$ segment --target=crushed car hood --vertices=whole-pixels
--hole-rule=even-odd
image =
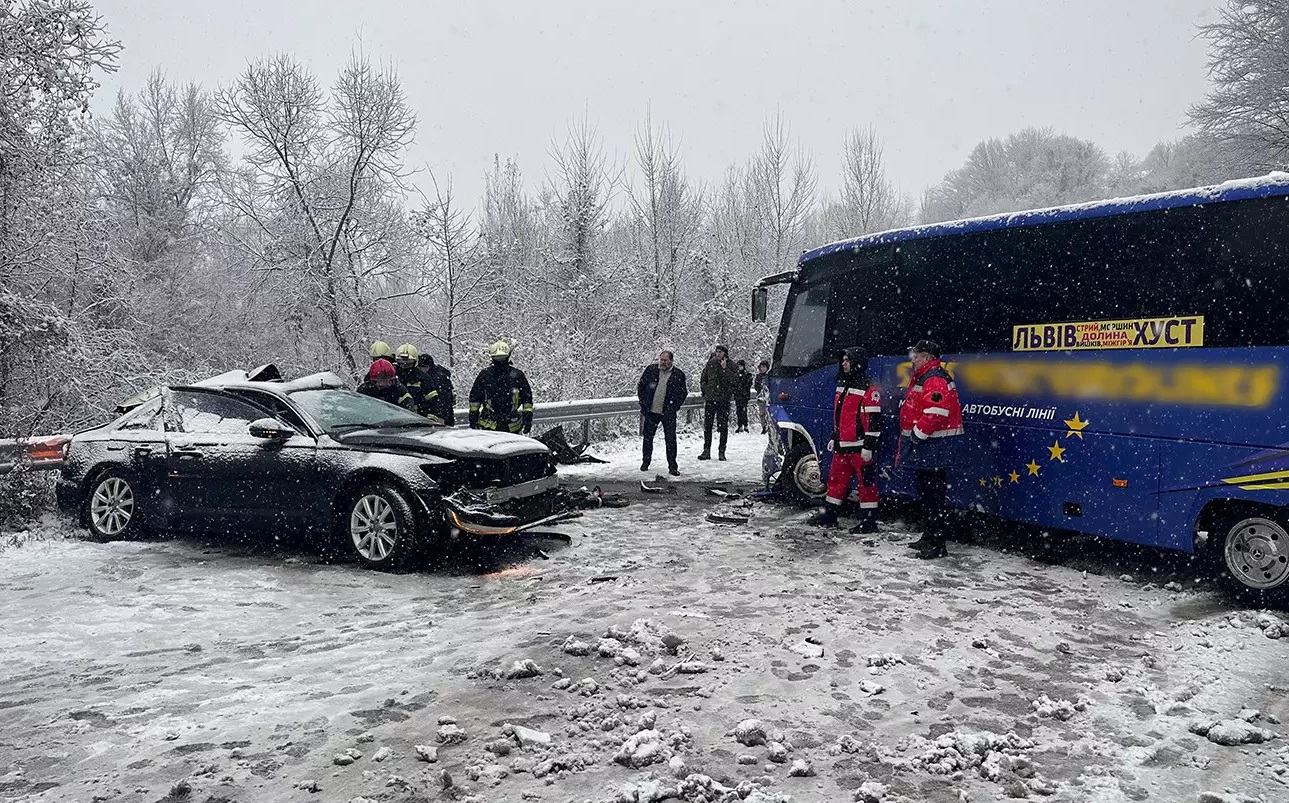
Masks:
[[[503,458],[516,455],[549,453],[549,449],[542,443],[526,436],[482,430],[436,427],[432,429],[375,429],[357,430],[336,436],[335,440],[350,446],[365,446],[388,449],[403,449],[453,457]]]

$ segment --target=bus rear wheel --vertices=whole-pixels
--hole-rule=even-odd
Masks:
[[[826,490],[818,458],[814,451],[805,443],[796,443],[788,452],[785,458],[779,481],[783,493],[796,504],[803,506],[811,506],[822,500]]]
[[[1256,514],[1247,512],[1227,517],[1216,530],[1219,539],[1215,546],[1216,556],[1220,561],[1223,582],[1234,596],[1244,602],[1260,607],[1284,607],[1289,605],[1289,529],[1286,515],[1261,511]]]

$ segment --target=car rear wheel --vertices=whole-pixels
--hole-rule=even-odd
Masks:
[[[127,540],[139,537],[144,531],[143,524],[142,499],[139,484],[133,474],[119,469],[109,469],[97,477],[92,484],[84,502],[83,516],[86,526],[95,537],[107,540]]]
[[[1283,607],[1289,604],[1289,530],[1286,526],[1287,516],[1262,511],[1254,515],[1247,513],[1230,516],[1215,530],[1219,540],[1215,545],[1224,583],[1232,594],[1243,601],[1261,607]]]
[[[402,492],[391,484],[379,482],[364,485],[350,496],[343,519],[348,545],[359,562],[370,568],[385,570],[395,570],[402,567],[415,551],[416,533],[416,520],[412,509]]]

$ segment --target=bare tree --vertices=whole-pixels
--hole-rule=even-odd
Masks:
[[[14,282],[38,276],[49,260],[48,245],[59,240],[54,229],[64,218],[57,191],[85,162],[81,134],[99,72],[114,72],[121,44],[106,37],[105,27],[87,0],[8,0],[0,8],[0,128],[0,285],[12,287]]]
[[[558,217],[556,223],[560,236],[561,253],[556,257],[570,264],[575,276],[585,276],[595,257],[596,240],[606,224],[606,212],[618,176],[612,172],[598,134],[587,118],[583,117],[569,126],[567,138],[563,143],[553,143],[550,152],[554,173],[548,180],[548,189],[554,201],[553,209]]]
[[[386,292],[382,283],[396,271],[404,244],[398,242],[402,196],[401,155],[413,136],[416,118],[407,105],[399,80],[392,72],[377,70],[366,57],[356,53],[342,70],[328,97],[315,78],[287,55],[250,64],[239,80],[216,95],[221,118],[245,138],[250,174],[240,188],[251,193],[229,193],[230,201],[261,236],[247,244],[258,269],[289,272],[293,283],[307,282],[325,319],[327,331],[336,350],[355,375],[359,370],[354,354],[356,342],[367,336],[375,303],[404,291]]]
[[[803,149],[792,144],[788,125],[778,113],[765,124],[761,149],[750,161],[745,176],[748,208],[756,220],[762,245],[760,259],[756,269],[764,273],[785,268],[793,262],[804,246],[807,227],[814,210],[817,181],[813,160]]]
[[[95,357],[80,347],[83,328],[77,319],[83,311],[74,303],[78,278],[103,261],[100,224],[94,205],[84,132],[99,73],[114,71],[121,45],[107,37],[103,23],[86,0],[8,0],[0,4],[0,409],[0,434],[24,434],[49,416],[69,419],[94,389],[83,380]],[[50,372],[49,353],[59,353],[62,371]]]
[[[839,200],[824,208],[826,235],[839,239],[878,231],[900,225],[908,215],[900,195],[887,176],[884,159],[884,146],[872,126],[865,129],[854,129],[847,136],[843,146],[843,163],[842,186]]]
[[[431,175],[434,197],[423,197],[423,207],[412,215],[414,229],[427,245],[426,275],[421,284],[434,311],[435,322],[421,328],[443,345],[446,351],[448,367],[453,368],[463,339],[475,336],[484,328],[481,315],[494,304],[501,290],[496,273],[480,253],[469,215],[454,200],[451,177],[442,185]]]
[[[1245,0],[1229,0],[1216,21],[1199,27],[1200,33],[1209,43],[1209,74],[1214,86],[1204,101],[1191,108],[1190,118],[1203,133],[1221,145],[1232,157],[1231,170],[1247,174],[1282,169],[1289,163],[1289,6],[1282,2],[1249,2]]]
[[[642,128],[636,135],[636,165],[640,177],[628,193],[628,204],[636,240],[635,251],[645,264],[644,281],[651,292],[648,322],[652,343],[674,330],[678,322],[680,299],[691,277],[702,227],[702,193],[691,186],[682,169],[678,152],[665,127],[656,129],[648,115]]]

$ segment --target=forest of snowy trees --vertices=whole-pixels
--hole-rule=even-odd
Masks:
[[[358,53],[335,75],[315,75],[288,54],[265,54],[225,86],[178,86],[161,74],[116,98],[109,113],[90,115],[91,100],[122,51],[88,0],[7,0],[0,8],[0,365],[0,438],[68,429],[100,420],[120,399],[145,386],[273,361],[290,374],[329,368],[356,377],[371,339],[417,343],[467,382],[482,361],[482,345],[501,337],[512,339],[539,401],[630,393],[641,366],[665,345],[689,368],[718,341],[749,360],[768,356],[774,329],[748,320],[747,291],[758,277],[786,269],[807,246],[895,226],[1197,185],[1281,168],[1289,148],[1289,43],[1286,4],[1234,2],[1200,32],[1210,43],[1212,92],[1190,112],[1194,133],[1138,157],[1051,129],[1029,128],[978,144],[963,165],[915,198],[884,169],[880,121],[859,120],[838,147],[844,171],[825,182],[839,191],[821,195],[816,157],[798,147],[789,118],[768,115],[759,149],[731,163],[719,181],[707,183],[688,174],[677,142],[685,121],[655,121],[643,109],[634,143],[603,143],[593,119],[575,119],[550,149],[548,164],[519,164],[505,157],[506,141],[479,144],[498,153],[478,207],[461,204],[446,173],[412,175],[403,157],[419,123],[394,73]]]

